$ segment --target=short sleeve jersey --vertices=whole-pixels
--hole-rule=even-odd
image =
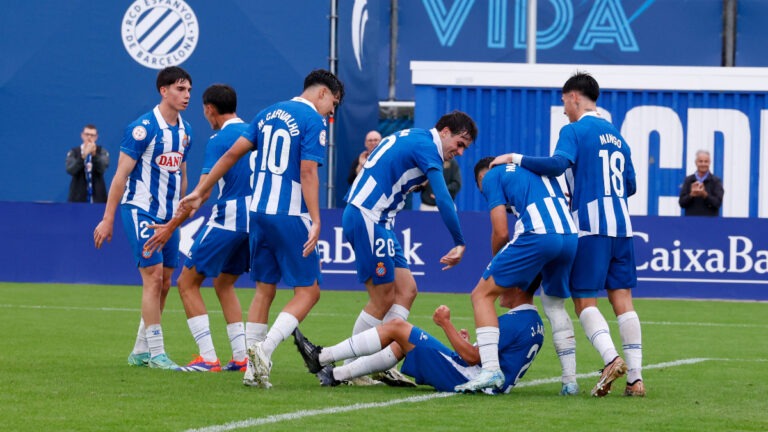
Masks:
[[[326,152],[326,123],[312,103],[302,98],[296,97],[291,100],[277,103],[260,112],[242,135],[254,144],[254,150],[258,150],[254,165],[255,183],[250,211],[266,214],[306,215],[307,211],[301,188],[300,175],[301,161],[306,160],[324,164]]]
[[[498,317],[499,329],[498,357],[501,369],[505,376],[505,382],[502,388],[502,392],[508,392],[525,373],[533,360],[542,347],[544,339],[544,330],[543,323],[534,305],[521,305]]]
[[[248,232],[248,208],[251,200],[253,171],[252,166],[252,157],[243,157],[234,164],[231,168],[218,182],[219,193],[207,225],[231,231]],[[207,144],[203,166],[202,174],[208,174],[221,156],[226,153],[249,126],[237,117],[226,121],[221,130],[211,136]],[[254,156],[258,153],[254,152],[250,154]]]
[[[611,123],[591,111],[577,121],[564,126],[561,130],[554,154],[563,156],[574,164],[566,172],[566,181],[572,196],[571,209],[581,235],[603,235],[613,237],[632,237],[632,228],[627,203],[627,183],[635,183],[635,171],[632,163],[630,148],[617,129]]]
[[[530,232],[537,234],[577,234],[577,229],[569,213],[565,197],[557,181],[548,177],[537,175],[526,169],[515,164],[507,164],[494,167],[487,172],[482,181],[482,194],[487,200],[489,210],[502,205],[511,209],[517,220],[515,224],[515,234]]]
[[[435,129],[428,130],[414,128],[400,131],[383,139],[371,153],[359,174],[345,197],[345,201],[361,209],[380,223],[391,221],[404,206],[407,193],[427,181],[426,173],[430,170],[443,170],[443,158],[439,135]]]
[[[121,204],[136,206],[159,220],[166,221],[172,217],[179,202],[181,191],[181,164],[186,162],[187,154],[191,147],[191,139],[192,133],[190,125],[179,116],[176,125],[169,125],[163,118],[157,106],[153,110],[143,115],[126,127],[120,147],[120,151],[138,161],[129,176]]]

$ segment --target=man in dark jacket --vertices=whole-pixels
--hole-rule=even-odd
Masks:
[[[722,203],[724,192],[721,179],[714,175],[709,171],[710,165],[710,152],[703,150],[699,150],[696,154],[696,158],[695,163],[698,171],[686,177],[682,186],[679,199],[679,205],[684,211],[684,216],[718,216]]]
[[[71,149],[66,155],[66,172],[72,176],[68,197],[68,202],[82,202],[105,203],[107,199],[107,193],[104,178],[104,174],[109,164],[109,154],[107,150],[95,143],[98,137],[96,126],[89,124],[84,127],[81,133],[82,144]]]

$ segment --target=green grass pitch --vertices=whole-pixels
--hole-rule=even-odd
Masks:
[[[648,395],[645,399],[622,397],[624,379],[615,382],[614,392],[602,400],[588,396],[602,362],[575,321],[580,395],[568,398],[559,397],[559,365],[547,329],[544,348],[516,389],[504,396],[439,394],[424,385],[414,389],[379,387],[351,387],[321,388],[313,375],[307,374],[290,338],[273,355],[272,390],[243,387],[240,373],[194,374],[129,367],[125,360],[132,347],[139,318],[140,286],[117,286],[0,283],[0,430],[7,431],[141,431],[224,430],[315,431],[467,430],[574,431],[630,430],[649,431],[768,431],[768,303],[636,299],[635,305],[643,325],[644,374]],[[327,346],[349,336],[355,318],[367,299],[365,292],[324,291],[319,302],[300,328],[314,341]],[[175,287],[169,295],[163,321],[167,353],[179,364],[187,363],[197,352]],[[447,304],[458,326],[473,328],[468,294],[420,294],[417,299],[409,320],[445,340],[430,318],[435,306]],[[231,357],[224,321],[212,289],[204,288],[215,346],[223,363]],[[611,326],[614,342],[620,347],[616,321],[605,298],[599,303]],[[281,289],[273,305],[272,320],[292,293]],[[245,310],[250,302],[253,290],[241,289],[237,292]]]

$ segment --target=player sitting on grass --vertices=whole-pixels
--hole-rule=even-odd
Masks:
[[[466,329],[457,330],[450,318],[450,309],[442,304],[434,311],[433,320],[443,330],[451,345],[452,350],[428,333],[404,320],[397,318],[360,333],[334,346],[325,348],[312,344],[298,329],[294,332],[295,342],[310,373],[316,373],[322,386],[335,386],[353,378],[392,367],[403,358],[402,372],[415,378],[416,383],[430,385],[439,391],[453,392],[455,387],[467,383],[481,372],[479,348],[468,341],[468,333]],[[542,345],[544,336],[543,323],[533,303],[533,295],[540,280],[536,280],[526,291],[516,288],[506,290],[500,297],[500,306],[511,309],[499,317],[500,336],[498,353],[501,367],[506,379],[499,388],[482,390],[488,394],[509,392],[525,374]],[[381,356],[369,356],[390,344],[395,355],[394,363],[376,364],[370,360]],[[357,360],[339,367],[334,367],[333,362],[360,356]]]

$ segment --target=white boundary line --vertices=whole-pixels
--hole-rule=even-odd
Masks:
[[[214,425],[193,429],[189,429],[184,432],[221,432],[293,420],[322,415],[348,412],[366,409],[386,407],[406,403],[417,403],[439,398],[453,397],[457,393],[431,393],[433,394],[391,400],[386,402],[364,403],[313,410],[301,410],[289,413],[273,415],[257,418],[252,418],[218,425]],[[707,361],[754,361],[750,360],[720,359],[714,358],[690,358],[644,366],[643,370],[672,367],[700,363]],[[545,384],[560,382],[560,377],[549,378],[527,381],[520,383],[515,387],[530,387]],[[591,372],[593,373],[577,374],[577,378],[597,377],[600,372]],[[768,360],[753,360],[757,361],[768,361]]]
[[[672,278],[650,277],[638,277],[637,280],[642,281],[669,282],[701,283],[710,283],[733,284],[768,284],[768,281],[764,280],[725,279],[687,278]]]
[[[139,313],[142,311],[138,308],[96,307],[57,306],[51,305],[32,305],[0,304],[0,308],[15,309],[13,308],[24,309],[51,310],[76,311],[115,312],[124,312]],[[641,325],[685,326],[717,327],[748,328],[768,328],[768,325],[759,324],[737,323],[686,322],[661,321],[661,322],[641,320]],[[313,316],[322,316],[339,317],[354,316],[350,314],[339,314],[316,312],[312,312]],[[412,318],[417,318],[427,320],[432,320],[432,315],[411,315]],[[165,309],[163,313],[184,313],[184,309]],[[470,316],[452,318],[458,321],[471,321],[474,319]],[[209,310],[207,314],[222,314],[221,310],[215,308],[213,310]],[[580,325],[579,321],[574,319],[574,325]],[[608,322],[616,323],[616,319]]]

